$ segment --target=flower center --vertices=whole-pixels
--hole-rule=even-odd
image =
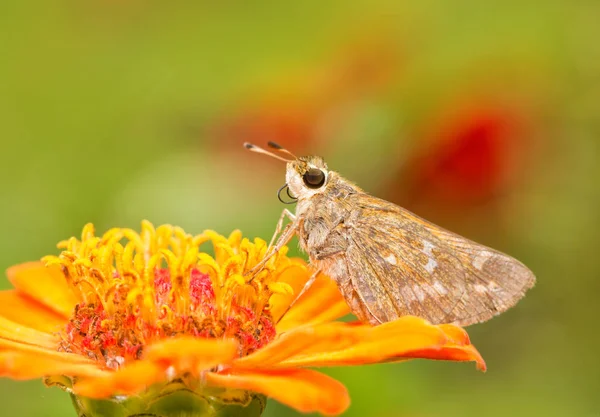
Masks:
[[[68,323],[61,333],[60,350],[77,353],[105,363],[106,367],[117,368],[131,360],[139,359],[145,347],[154,341],[183,334],[206,338],[228,337],[237,339],[240,347],[239,355],[244,356],[270,342],[275,337],[275,326],[269,310],[269,299],[273,294],[292,293],[291,287],[279,279],[288,267],[298,267],[285,255],[287,247],[271,258],[259,272],[251,273],[252,268],[266,255],[267,243],[259,239],[251,242],[236,231],[227,238],[209,230],[192,237],[179,228],[166,225],[155,228],[148,222],[143,222],[141,234],[129,229],[111,229],[100,237],[95,237],[93,225],[89,224],[84,228],[81,240],[72,238],[58,245],[64,249],[60,255],[45,258],[46,264],[59,264],[63,269],[66,279],[80,299]],[[207,242],[212,242],[214,257],[201,251],[200,246]]]

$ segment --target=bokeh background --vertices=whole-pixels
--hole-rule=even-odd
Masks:
[[[353,402],[346,416],[401,417],[475,416],[600,416],[599,294],[600,144],[600,3],[592,1],[409,1],[353,0],[286,2],[239,2],[107,0],[43,2],[7,0],[0,5],[0,161],[0,268],[55,252],[57,241],[78,233],[85,222],[94,222],[99,232],[113,226],[139,227],[140,220],[180,225],[193,234],[209,227],[225,234],[238,227],[248,236],[270,237],[282,207],[275,195],[283,180],[283,164],[243,151],[242,141],[278,141],[297,154],[315,153],[326,157],[330,166],[372,193],[402,205],[454,231],[514,255],[534,270],[540,282],[516,308],[488,323],[471,327],[468,332],[488,363],[488,374],[477,373],[472,364],[421,362],[326,370],[349,386]],[[0,416],[74,416],[67,394],[35,382],[18,382],[2,379],[0,383]],[[296,416],[295,412],[271,400],[265,416]]]

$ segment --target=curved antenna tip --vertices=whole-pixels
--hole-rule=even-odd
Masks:
[[[284,149],[283,146],[280,145],[272,141],[268,141],[267,144],[269,147],[278,150],[282,150]]]
[[[255,145],[248,142],[244,142],[243,146],[248,150],[253,152],[258,153],[264,154],[279,160],[286,162],[286,163],[291,161],[280,156],[266,150],[260,147]]]
[[[286,149],[282,146],[272,141],[267,141],[268,147],[269,147],[283,153],[288,155],[295,159],[297,159],[297,157],[292,153]]]

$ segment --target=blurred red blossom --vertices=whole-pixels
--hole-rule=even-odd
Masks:
[[[454,206],[461,208],[487,203],[499,197],[509,188],[522,178],[531,144],[527,137],[531,127],[526,115],[519,111],[518,107],[487,101],[475,101],[463,104],[454,104],[444,109],[431,125],[426,127],[417,142],[417,147],[396,176],[389,190],[393,199],[400,200],[406,205],[436,204],[441,203],[446,208]],[[396,186],[397,182],[402,182],[402,186]]]

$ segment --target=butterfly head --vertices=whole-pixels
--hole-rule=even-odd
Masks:
[[[327,165],[321,157],[315,156],[308,156],[298,158],[287,163],[286,176],[286,182],[293,196],[301,200],[322,192],[326,189],[329,173]]]
[[[244,144],[245,148],[254,152],[264,154],[279,160],[286,162],[286,182],[290,193],[293,198],[300,200],[308,199],[314,195],[324,192],[328,183],[330,177],[327,165],[321,157],[313,156],[298,157],[279,145],[273,142],[268,142],[270,148],[293,159],[289,159],[277,154],[249,143]]]

